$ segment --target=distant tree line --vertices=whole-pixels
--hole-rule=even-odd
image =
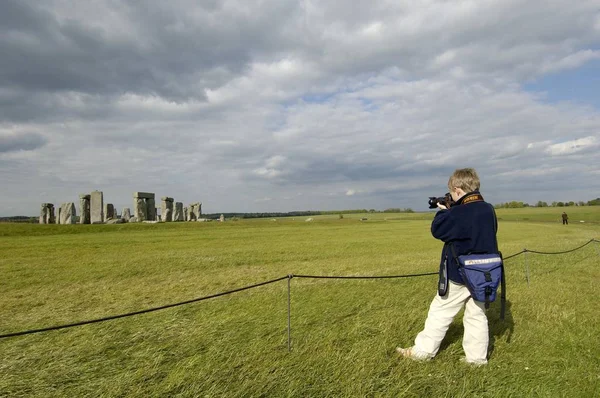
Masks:
[[[415,213],[411,208],[390,208],[382,211],[371,209],[356,209],[342,210],[320,211],[303,211],[281,212],[271,212],[249,213],[234,212],[232,213],[215,213],[203,214],[202,217],[208,219],[214,219],[216,220],[220,218],[221,214],[227,219],[236,218],[234,219],[266,218],[289,217],[302,217],[320,215],[350,214],[365,213]]]
[[[600,198],[595,198],[597,199],[590,200],[586,202],[582,201],[575,202],[573,201],[566,202],[558,201],[554,201],[550,203],[543,201],[539,201],[535,204],[531,205],[527,203],[518,201],[513,201],[494,205],[495,208],[513,208],[536,207],[561,207],[584,206],[596,206],[600,205]]]
[[[39,223],[39,217],[18,216],[13,216],[9,217],[0,217],[0,222],[5,222],[24,223]]]
[[[374,209],[360,209],[348,210],[326,211],[322,211],[321,214],[346,214],[369,213],[413,213],[414,211],[410,208],[389,208],[382,211]]]
[[[383,213],[414,213],[413,209],[409,208],[391,208],[383,210]]]
[[[296,216],[300,217],[318,215],[324,214],[323,212],[317,211],[293,211],[291,212],[268,212],[246,213],[239,212],[221,213],[210,213],[201,215],[202,218],[210,219],[214,219],[216,220],[220,218],[221,214],[228,219],[235,218],[239,219],[243,218],[247,219],[254,218],[268,218],[285,217],[289,216],[293,217]]]

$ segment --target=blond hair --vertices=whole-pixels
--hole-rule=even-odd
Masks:
[[[448,187],[451,191],[454,188],[458,188],[462,189],[466,193],[480,190],[480,180],[474,168],[465,168],[463,169],[456,169],[452,175],[449,179],[448,183]]]

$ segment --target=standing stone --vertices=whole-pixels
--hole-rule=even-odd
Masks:
[[[163,222],[172,222],[173,220],[173,205],[174,199],[170,197],[162,197],[161,200],[161,218]]]
[[[129,222],[131,218],[130,208],[123,208],[121,217],[125,222]]]
[[[180,221],[184,221],[183,207],[183,203],[181,202],[175,202],[175,204],[173,216],[173,221],[177,221],[176,222]]]
[[[103,196],[103,192],[99,191],[93,191],[90,195],[90,220],[91,224],[100,224],[104,222],[104,209]]]
[[[189,221],[188,207],[183,207],[183,213],[184,219],[185,221]]]
[[[224,222],[225,220],[225,218],[223,214],[221,214],[219,220],[220,222]]]
[[[76,224],[76,212],[74,202],[68,203],[63,203],[59,209],[59,224]]]
[[[195,221],[194,210],[194,204],[190,204],[188,207],[188,212],[187,221]]]
[[[115,212],[114,205],[109,203],[106,203],[104,207],[104,220],[115,219],[116,217]]]
[[[79,223],[82,224],[90,224],[90,195],[88,194],[81,194],[80,197],[80,216]]]
[[[62,203],[56,210],[56,224],[62,224],[62,220],[63,221],[61,216],[63,211],[64,211],[65,203]]]
[[[195,221],[197,220],[196,209],[195,211],[196,207],[195,204],[190,204],[188,209],[189,211],[189,216],[188,214],[189,220],[190,221]]]
[[[76,207],[74,203],[70,201],[67,205],[66,210],[68,215],[70,215],[66,219],[66,224],[76,224],[77,222],[77,218]]]
[[[147,220],[152,221],[156,221],[157,219],[157,210],[155,200],[154,198],[153,198],[146,199],[147,216]]]
[[[141,198],[134,198],[134,218],[135,216],[137,222],[142,222],[146,220],[146,203],[145,199]]]
[[[196,203],[190,204],[189,211],[189,220],[192,221],[196,221],[200,218],[201,214],[201,204],[202,203],[198,202]]]
[[[41,206],[40,211],[39,224],[46,224],[48,210],[47,203],[42,203]]]
[[[45,214],[45,224],[55,224],[55,214],[54,205],[51,203],[46,203],[46,206],[47,210]]]

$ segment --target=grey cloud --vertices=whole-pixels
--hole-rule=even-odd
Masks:
[[[82,20],[61,18],[62,14],[68,14],[67,6],[57,7],[52,12],[43,10],[44,6],[9,0],[4,6],[0,24],[0,51],[4,54],[0,84],[32,91],[74,91],[97,94],[117,94],[131,92],[147,95],[155,95],[178,101],[184,101],[190,98],[204,99],[203,89],[219,86],[235,75],[241,74],[252,58],[277,49],[282,45],[274,40],[285,16],[293,7],[293,3],[272,3],[270,13],[246,15],[242,12],[232,13],[213,4],[212,9],[189,10],[192,4],[176,2],[167,6],[159,2],[145,4],[143,8],[132,5],[121,4],[115,12],[119,13],[130,36],[118,40],[111,37],[110,20],[100,26]]]
[[[531,57],[543,53],[547,59],[567,55],[599,36],[593,29],[595,10],[591,2],[580,2],[562,9],[558,3],[545,11],[532,4],[478,6],[461,14],[441,3],[430,9],[376,2],[371,4],[340,7],[330,3],[307,3],[303,6],[293,1],[261,1],[261,8],[251,1],[229,2],[145,2],[144,8],[131,3],[98,2],[92,21],[85,5],[59,2],[35,3],[9,0],[3,3],[3,12],[0,18],[0,87],[11,88],[11,95],[0,96],[3,106],[0,121],[20,121],[56,119],[74,114],[88,120],[100,119],[120,111],[109,104],[125,93],[163,98],[180,103],[191,100],[206,101],[205,89],[216,89],[246,74],[253,63],[278,61],[288,56],[312,63],[304,66],[316,75],[305,81],[304,69],[299,76],[282,83],[288,95],[300,95],[308,88],[337,90],[336,80],[377,73],[387,68],[396,67],[412,79],[434,75],[440,72],[428,68],[437,56],[449,50],[456,54],[442,70],[458,66],[472,78],[479,75],[483,78],[515,75],[531,77],[542,65],[531,61]],[[72,105],[54,100],[53,94],[73,91],[88,96],[85,112],[74,109]],[[378,20],[386,27],[376,42],[361,38],[359,30]],[[438,12],[449,12],[449,18],[436,18]],[[563,18],[577,19],[578,23],[564,23]],[[536,18],[542,12],[546,18]]]
[[[47,143],[47,139],[43,136],[37,133],[29,132],[17,134],[16,133],[0,134],[0,153],[3,153],[19,151],[28,151],[40,148]]]
[[[378,153],[349,155],[345,146],[326,155],[319,155],[301,150],[291,149],[287,152],[281,152],[287,159],[271,169],[279,173],[272,175],[267,173],[263,175],[256,172],[256,169],[246,171],[243,175],[245,180],[267,180],[275,184],[286,186],[348,183],[353,184],[367,182],[387,181],[399,183],[408,180],[416,180],[438,176],[447,178],[448,168],[443,166],[430,165],[410,157],[399,159],[391,157],[383,151]],[[257,169],[265,168],[269,170],[269,166],[264,166],[267,161],[255,165]]]
[[[340,7],[337,3],[322,3],[306,16],[312,26],[305,36],[310,38],[303,49],[306,57],[325,68],[327,79],[336,74],[371,73],[394,66],[405,72],[409,78],[420,78],[434,75],[457,66],[471,79],[478,77],[483,80],[491,78],[511,80],[538,75],[542,61],[565,56],[598,40],[599,32],[593,28],[599,11],[594,1],[579,2],[575,5],[565,2],[556,2],[541,8],[537,3],[512,1],[491,3],[475,2],[459,5],[446,2],[435,2],[426,7],[414,7],[386,2],[372,2],[365,6]],[[381,28],[371,39],[360,31],[373,23],[381,23]],[[436,67],[436,57],[451,51],[455,56]],[[573,19],[573,24],[564,22]],[[538,58],[532,63],[532,56]]]

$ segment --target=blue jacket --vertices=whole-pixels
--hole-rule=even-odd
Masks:
[[[447,257],[448,264],[448,279],[459,284],[464,284],[458,270],[458,266],[447,243],[452,243],[457,256],[470,253],[498,253],[496,234],[497,230],[497,222],[495,212],[492,205],[484,201],[479,192],[475,191],[467,194],[461,198],[447,210],[441,210],[437,212],[431,226],[432,235],[437,239],[442,240],[445,244],[442,250],[441,261],[441,267]]]

